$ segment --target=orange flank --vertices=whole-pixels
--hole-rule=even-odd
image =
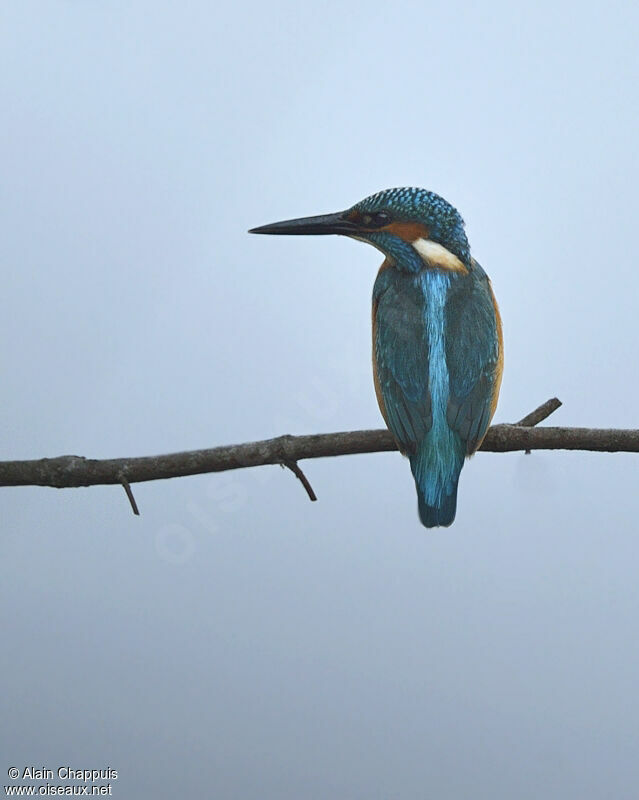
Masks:
[[[490,280],[488,280],[489,289],[495,312],[496,328],[498,343],[498,358],[495,371],[495,380],[493,390],[493,395],[491,405],[490,417],[491,421],[495,412],[497,404],[502,378],[504,362],[503,334],[501,317],[496,299],[492,287]]]

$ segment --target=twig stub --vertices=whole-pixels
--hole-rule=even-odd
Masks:
[[[134,515],[141,515],[131,488],[129,483],[125,476],[121,476],[121,483],[129,500]]]
[[[562,405],[561,401],[557,398],[551,398],[536,409],[527,415],[515,424],[518,426],[527,427],[533,427],[548,417]]]
[[[286,467],[293,472],[295,476],[299,479],[306,491],[311,501],[316,501],[317,499],[316,495],[310,483],[302,470],[296,461],[290,460],[284,460],[281,465]]]

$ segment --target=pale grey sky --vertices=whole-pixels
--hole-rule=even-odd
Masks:
[[[473,253],[491,276],[504,320],[506,368],[496,421],[514,421],[554,394],[564,402],[555,424],[638,427],[636,234],[639,121],[637,105],[639,12],[627,3],[247,3],[21,0],[0,10],[0,131],[3,297],[2,330],[2,458],[142,455],[296,433],[380,427],[370,369],[370,294],[380,257],[374,249],[341,238],[251,238],[247,228],[282,218],[334,211],[389,186],[418,185],[437,191],[458,207],[465,219]],[[626,455],[543,453],[476,456],[462,473],[457,520],[449,530],[426,531],[419,523],[409,465],[395,453],[305,463],[320,502],[311,505],[296,479],[276,467],[135,486],[142,516],[136,519],[119,489],[2,489],[0,749],[3,787],[9,766],[115,768],[114,798],[210,797],[243,800],[318,798],[632,800],[639,784],[639,565],[637,457]]]

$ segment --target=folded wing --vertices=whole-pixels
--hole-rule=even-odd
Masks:
[[[432,426],[431,400],[428,386],[429,378],[429,355],[426,328],[424,318],[424,298],[414,281],[391,268],[381,271],[376,282],[373,297],[373,338],[375,383],[381,411],[401,450],[407,455],[413,454]]]
[[[494,412],[501,379],[502,349],[500,320],[488,278],[481,267],[475,261],[471,280],[458,283],[452,289],[446,304],[446,356],[449,373],[449,399],[447,413],[448,425],[459,434],[466,447],[466,452],[469,456],[478,448],[486,433]]]

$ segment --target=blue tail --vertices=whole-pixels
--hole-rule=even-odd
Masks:
[[[426,527],[448,526],[455,520],[459,476],[464,462],[463,448],[457,436],[453,435],[455,440],[447,442],[446,452],[442,453],[441,448],[433,447],[427,436],[417,453],[409,458],[418,496],[418,510],[421,523]]]
[[[426,499],[425,493],[421,492],[417,485],[418,497],[418,508],[420,521],[425,527],[430,528],[440,526],[450,526],[454,520],[456,513],[458,482],[459,477],[458,475],[450,494],[442,496],[439,500],[439,505],[429,505]]]

